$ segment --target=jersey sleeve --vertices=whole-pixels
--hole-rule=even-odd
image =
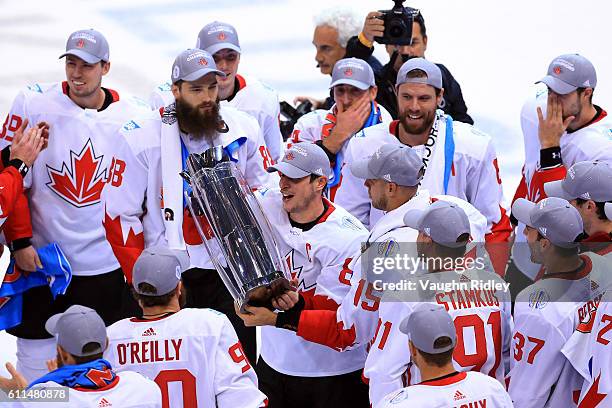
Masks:
[[[0,226],[5,222],[7,217],[12,213],[17,203],[19,198],[23,193],[23,180],[21,175],[17,169],[11,166],[9,166],[0,172]]]
[[[524,318],[516,317],[517,321],[513,332],[511,358],[511,370],[509,374],[509,382],[508,391],[516,407],[529,408],[544,407],[550,395],[552,388],[557,381],[567,360],[560,351],[566,340],[558,328],[551,324],[545,319],[535,315],[529,315]]]
[[[248,360],[233,328],[227,317],[223,316],[223,325],[215,355],[215,364],[214,387],[218,408],[230,408],[239,407],[252,408],[265,407],[267,403],[265,395],[257,389],[257,377],[253,368]]]
[[[159,154],[159,149],[148,148],[130,143],[129,137],[135,142],[139,138],[152,137],[145,133],[149,131],[145,128],[143,132],[135,131],[130,135],[129,131],[121,130],[123,142],[118,148],[112,163],[111,175],[106,186],[103,191],[103,200],[105,207],[105,211],[103,223],[107,239],[129,282],[131,282],[131,271],[136,260],[146,245],[159,243],[163,234],[164,228],[161,216],[161,166]]]
[[[502,183],[498,169],[496,153],[490,139],[485,154],[481,161],[471,169],[467,179],[471,181],[467,184],[466,195],[469,202],[477,208],[487,219],[488,228],[487,229],[486,241],[490,241],[492,238],[497,242],[507,241],[512,231],[511,225],[507,214],[502,205],[503,198]]]
[[[344,159],[342,176],[342,180],[335,194],[335,202],[359,220],[365,227],[371,227],[370,220],[371,203],[367,189],[364,184],[365,180],[355,177],[350,169],[351,164],[355,161],[365,159],[356,153],[356,148],[358,143],[363,142],[364,139],[360,139],[352,138],[348,144]]]
[[[272,157],[264,139],[262,130],[257,123],[255,119],[249,116],[249,121],[252,121],[252,126],[248,126],[250,131],[246,144],[246,162],[245,177],[247,182],[252,189],[269,188],[274,188],[278,186],[278,175],[266,172],[267,168],[274,164]]]
[[[273,160],[278,161],[284,153],[285,149],[283,137],[280,128],[280,107],[277,96],[271,105],[272,106],[271,111],[266,114],[263,119],[263,133],[265,141],[270,151]]]

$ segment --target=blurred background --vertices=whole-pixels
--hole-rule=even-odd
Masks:
[[[153,87],[169,79],[172,62],[179,52],[195,45],[197,35],[202,26],[215,20],[231,23],[237,28],[243,52],[239,72],[254,76],[276,89],[282,100],[292,101],[296,95],[326,97],[330,78],[320,73],[314,60],[315,50],[312,44],[313,16],[326,7],[349,4],[346,0],[232,0],[224,1],[198,0],[129,0],[90,0],[18,1],[0,0],[0,115],[4,118],[17,92],[28,83],[60,81],[64,79],[64,63],[57,57],[63,52],[68,35],[77,29],[94,28],[102,32],[109,41],[112,66],[104,85],[148,99]],[[592,60],[599,77],[593,101],[605,109],[612,110],[612,55],[607,48],[612,40],[609,29],[612,2],[596,1],[545,0],[533,1],[521,0],[508,2],[479,0],[463,1],[441,0],[434,1],[414,0],[404,4],[420,9],[425,19],[428,37],[427,59],[446,65],[460,84],[470,114],[478,128],[492,136],[496,148],[507,202],[511,199],[519,181],[523,157],[523,142],[519,121],[520,109],[533,83],[545,75],[549,63],[557,55],[577,52]],[[371,10],[392,8],[392,0],[351,0],[350,5],[364,16]],[[0,363],[13,359],[14,345],[9,336],[0,332]],[[388,59],[383,46],[377,45],[376,55],[385,64]],[[5,257],[0,268],[4,271]]]

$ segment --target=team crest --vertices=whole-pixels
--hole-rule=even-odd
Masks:
[[[91,139],[88,140],[82,150],[78,153],[70,151],[70,164],[63,163],[59,170],[53,168],[47,165],[47,169],[50,180],[46,185],[56,194],[65,201],[78,208],[94,205],[100,202],[102,190],[106,181],[106,168],[102,168],[103,155],[96,156]]]
[[[79,39],[76,44],[76,47],[79,48],[84,48],[85,44],[85,41],[83,39]]]
[[[529,308],[543,309],[550,301],[550,295],[545,291],[541,290],[537,290],[529,294]]]
[[[220,32],[217,37],[219,41],[222,41],[226,39],[226,37],[225,33],[221,32]]]
[[[557,67],[554,67],[553,71],[556,75],[560,75],[562,71],[560,66],[555,66]]]
[[[208,61],[204,58],[200,58],[199,61],[198,61],[200,65],[206,66],[208,65]]]
[[[353,75],[353,72],[351,68],[347,68],[346,70],[345,68],[344,74],[345,76],[350,77]]]

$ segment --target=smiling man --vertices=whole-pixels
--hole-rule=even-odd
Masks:
[[[54,313],[64,312],[69,305],[80,304],[95,309],[107,325],[138,312],[138,306],[130,297],[124,275],[105,237],[100,218],[103,208],[101,201],[102,189],[109,184],[121,185],[124,162],[112,161],[120,140],[119,130],[129,118],[148,111],[145,103],[102,86],[102,79],[109,73],[111,66],[108,41],[100,32],[92,29],[75,31],[68,38],[65,51],[59,58],[65,58],[66,81],[50,84],[36,84],[29,86],[16,97],[6,120],[2,135],[2,143],[11,142],[16,132],[28,120],[31,128],[40,122],[46,122],[50,136],[48,148],[41,153],[23,181],[30,204],[14,214],[14,219],[25,233],[17,239],[9,238],[12,252],[18,267],[25,271],[33,271],[41,265],[35,249],[57,241],[72,267],[73,278],[65,296],[60,296],[54,301],[47,285],[31,289],[24,293],[22,323],[8,331],[18,337],[18,368],[29,380],[46,373],[45,361],[54,356],[54,341],[44,329],[45,320]]]
[[[129,275],[136,260],[144,248],[167,241],[169,248],[188,250],[192,268],[184,272],[182,277],[186,292],[186,307],[211,308],[226,313],[233,323],[250,361],[255,361],[255,330],[247,330],[233,311],[233,300],[210,260],[183,195],[191,190],[179,174],[186,169],[186,159],[190,153],[202,153],[214,146],[222,146],[240,170],[251,188],[273,187],[276,177],[265,172],[272,163],[256,120],[251,116],[226,105],[219,105],[218,79],[226,75],[217,68],[212,55],[199,49],[187,49],[176,57],[171,72],[173,102],[167,105],[162,112],[149,111],[147,117],[135,117],[121,129],[126,138],[115,158],[126,163],[122,185],[110,184],[105,191],[106,212],[104,223],[108,240],[125,272]]]
[[[276,161],[281,157],[284,150],[283,138],[280,129],[279,119],[280,107],[276,91],[253,77],[238,73],[242,51],[236,29],[232,25],[222,22],[214,21],[204,26],[199,32],[196,44],[196,48],[204,50],[212,55],[218,69],[226,75],[217,79],[218,87],[218,95],[221,105],[227,105],[249,114],[255,118],[262,130],[265,142],[272,158]],[[150,103],[155,110],[173,103],[173,98],[170,81],[155,88]]]
[[[279,251],[284,256],[304,309],[315,310],[335,310],[351,288],[351,270],[346,267],[367,237],[367,231],[354,217],[322,196],[326,186],[329,161],[324,151],[314,143],[301,142],[288,149],[282,161],[267,170],[280,173],[279,189],[262,192],[260,203],[270,222]],[[239,314],[248,326],[263,325],[261,353],[257,366],[260,388],[268,397],[270,408],[293,406],[297,408],[350,407],[368,407],[367,386],[361,382],[361,373],[365,360],[365,345],[341,354],[325,346],[307,341],[287,328],[298,327],[294,319],[299,313],[275,313],[263,307],[246,306],[247,313]]]
[[[425,175],[420,185],[434,194],[446,194],[460,198],[472,204],[486,217],[488,222],[487,241],[507,241],[511,230],[508,218],[501,204],[503,196],[501,182],[497,169],[497,160],[491,138],[470,125],[455,121],[438,108],[444,94],[441,71],[436,65],[422,58],[414,58],[403,64],[397,77],[396,87],[399,111],[399,120],[370,127],[363,130],[363,137],[352,138],[346,150],[345,162],[349,165],[370,155],[373,150],[385,143],[410,146],[418,153],[425,167]],[[366,225],[373,225],[382,213],[374,211],[363,183],[353,175],[346,173],[336,195],[336,202],[343,206]]]

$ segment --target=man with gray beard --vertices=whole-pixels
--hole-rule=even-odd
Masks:
[[[147,117],[134,118],[122,127],[125,143],[118,148],[116,159],[126,162],[122,183],[109,183],[105,189],[106,212],[104,222],[107,238],[126,275],[130,277],[134,263],[144,248],[156,244],[165,244],[174,249],[187,249],[192,267],[183,273],[182,277],[186,291],[186,307],[211,308],[226,313],[232,322],[250,360],[255,360],[255,331],[244,326],[233,310],[233,300],[213,266],[184,199],[184,193],[191,189],[179,174],[186,169],[186,159],[190,153],[202,153],[211,147],[220,145],[236,164],[252,189],[277,185],[277,176],[265,172],[272,163],[261,130],[254,118],[231,107],[219,107],[217,77],[226,75],[218,70],[211,55],[199,49],[188,49],[177,56],[172,68],[172,92],[175,100],[158,112],[154,111]]]

